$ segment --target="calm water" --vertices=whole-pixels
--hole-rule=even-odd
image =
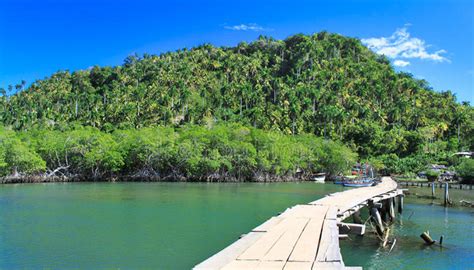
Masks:
[[[234,241],[241,235],[270,217],[295,204],[309,202],[329,193],[342,190],[340,186],[329,184],[324,185],[311,183],[241,184],[162,183],[83,183],[77,184],[0,185],[0,269],[188,269]],[[359,265],[374,269],[472,269],[474,264],[474,216],[471,210],[445,209],[441,207],[415,204],[407,204],[404,216],[394,227],[397,244],[391,253],[378,247],[378,243],[371,235],[342,242],[342,251],[347,265]],[[445,235],[446,249],[427,248],[420,244],[419,234],[424,230],[430,230],[432,236]]]

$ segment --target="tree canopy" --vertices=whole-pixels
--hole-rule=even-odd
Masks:
[[[92,127],[80,127],[69,131],[47,130],[35,130],[16,132],[0,129],[0,176],[15,176],[19,177],[34,175],[76,177],[83,179],[98,179],[118,176],[145,179],[156,178],[161,180],[236,181],[249,180],[262,181],[285,180],[308,178],[315,173],[323,171],[332,174],[344,172],[356,161],[357,155],[342,144],[307,134],[292,136],[276,132],[266,131],[237,124],[223,124],[210,127],[187,125],[176,129],[169,127],[150,127],[137,129],[117,130],[111,133],[101,131]]]
[[[160,125],[175,128],[188,125],[207,125],[233,122],[267,131],[277,131],[285,135],[311,134],[335,141],[341,141],[364,158],[393,154],[402,158],[440,150],[474,149],[474,109],[469,103],[458,103],[451,91],[435,92],[425,80],[415,79],[411,74],[395,71],[386,57],[374,53],[361,44],[360,40],[326,32],[310,35],[297,34],[280,41],[263,36],[251,43],[243,42],[234,47],[215,47],[208,44],[158,55],[129,56],[122,65],[113,67],[95,67],[74,72],[60,71],[27,87],[24,81],[13,87],[19,91],[10,95],[4,93],[0,101],[0,123],[18,132],[35,129],[58,130],[72,130],[79,126],[89,126],[108,133],[123,129],[129,130]],[[108,163],[99,168],[92,164],[88,164],[94,171],[112,168],[124,161],[117,160],[112,154]],[[215,168],[214,160],[220,160],[217,153],[211,153],[206,164],[194,165]],[[249,151],[246,145],[240,145],[232,152]],[[240,161],[255,167],[255,159]],[[105,136],[97,145],[112,143]],[[190,142],[184,141],[182,146],[195,150]],[[89,154],[96,157],[102,154],[98,151]],[[140,138],[141,142],[147,144],[147,138]],[[123,136],[136,136],[125,132]]]

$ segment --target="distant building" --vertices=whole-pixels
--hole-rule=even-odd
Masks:
[[[448,168],[445,165],[431,164],[428,166],[428,170],[429,169],[440,172],[440,171],[445,170]]]
[[[453,156],[457,156],[467,158],[472,158],[472,157],[474,153],[474,152],[469,152],[465,151],[463,152],[458,152],[453,154]]]

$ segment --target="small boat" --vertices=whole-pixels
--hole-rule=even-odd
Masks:
[[[343,183],[343,186],[348,187],[367,187],[372,186],[375,184],[376,184],[373,179],[361,179],[359,180],[347,181]]]
[[[334,184],[342,184],[346,181],[345,180],[341,178],[342,179],[336,179],[334,180]]]
[[[343,183],[351,181],[357,177],[358,176],[354,176],[350,175],[352,176],[336,176],[334,179],[334,184],[340,184],[342,185]]]
[[[318,183],[325,183],[326,174],[324,173],[317,173],[319,174],[315,174],[313,178],[314,181]]]

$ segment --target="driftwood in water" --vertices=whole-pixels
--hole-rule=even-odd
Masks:
[[[64,170],[66,170],[70,167],[68,166],[61,166],[53,170],[46,174],[46,177],[51,177],[56,176],[58,172],[60,172]],[[64,176],[64,174],[61,175]]]
[[[427,245],[431,245],[435,243],[436,241],[433,240],[430,236],[428,232],[423,232],[420,236],[425,242]]]
[[[392,251],[396,243],[396,239],[394,239],[392,243],[391,247],[389,251],[389,253]]]

